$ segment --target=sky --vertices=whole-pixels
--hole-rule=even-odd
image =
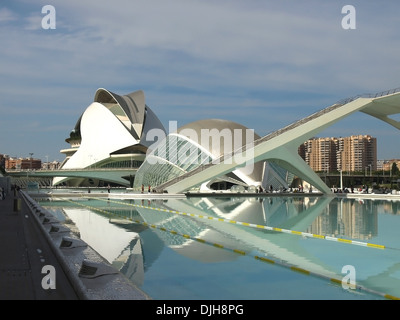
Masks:
[[[45,0],[0,0],[0,153],[15,157],[34,157],[44,161],[63,160],[64,156],[59,150],[70,147],[65,141],[80,116],[93,101],[96,89],[103,88],[121,95],[140,90],[144,91],[146,103],[156,114],[168,130],[170,121],[176,121],[179,127],[196,120],[212,118],[231,120],[246,126],[262,136],[327,107],[342,99],[366,93],[375,93],[400,87],[400,1],[373,1],[255,0],[122,0],[106,1],[84,0],[75,1]],[[352,135],[367,134],[377,138],[378,159],[400,158],[399,130],[370,116],[357,112],[319,133],[318,137],[344,137]],[[55,11],[42,10],[47,5],[51,5]],[[352,11],[342,10],[346,5],[352,5]]]

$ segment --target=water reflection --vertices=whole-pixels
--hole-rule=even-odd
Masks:
[[[241,256],[238,252],[244,253],[249,256],[263,256],[288,265],[297,267],[327,278],[341,279],[343,275],[341,271],[344,265],[355,265],[357,272],[357,282],[368,288],[396,296],[400,296],[400,264],[397,231],[400,226],[400,219],[396,214],[398,210],[398,202],[379,200],[338,199],[331,197],[301,197],[230,198],[202,198],[137,200],[90,199],[58,204],[79,229],[83,239],[111,263],[129,277],[135,284],[142,286],[146,280],[146,272],[151,269],[166,248],[172,249],[176,253],[188,259],[200,262],[199,269],[205,263],[228,262],[234,264]],[[268,226],[326,236],[340,237],[353,240],[372,242],[383,245],[390,249],[379,250],[375,248],[365,247],[261,229],[242,224],[226,222],[231,220],[250,224]],[[385,227],[378,233],[380,220],[384,222]],[[384,216],[396,217],[388,223]],[[87,208],[88,205],[102,210],[102,212]]]

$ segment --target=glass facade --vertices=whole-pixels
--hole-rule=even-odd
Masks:
[[[141,166],[143,162],[144,161],[130,160],[124,160],[120,161],[114,161],[103,164],[98,167],[102,168],[137,168]]]
[[[213,157],[211,153],[185,136],[173,133],[169,135],[157,145],[157,147],[147,156],[145,161],[135,175],[134,188],[140,188],[142,184],[145,186],[156,186],[168,181],[194,169],[203,164],[211,163]]]

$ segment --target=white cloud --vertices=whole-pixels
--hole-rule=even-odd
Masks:
[[[17,20],[17,15],[13,12],[10,10],[6,8],[0,8],[0,23],[4,23],[13,21]]]
[[[53,35],[47,31],[20,36],[26,49],[18,52],[18,43],[11,44],[9,50],[19,55],[43,58],[43,74],[38,74],[36,66],[29,66],[23,71],[42,76],[51,68],[53,74],[59,76],[62,72],[68,77],[80,77],[82,81],[92,81],[90,77],[99,79],[106,72],[109,79],[129,79],[128,72],[133,69],[156,72],[161,83],[167,78],[179,85],[214,85],[223,81],[226,85],[268,87],[272,89],[296,88],[303,89],[335,84],[339,90],[352,84],[361,88],[374,87],[377,80],[381,86],[391,82],[398,68],[397,64],[391,66],[390,78],[381,81],[386,61],[393,61],[398,56],[399,47],[393,47],[389,50],[382,50],[392,33],[387,31],[390,27],[377,29],[375,25],[367,26],[351,35],[340,28],[340,6],[331,5],[330,10],[318,6],[300,14],[287,10],[283,7],[270,9],[266,6],[244,6],[241,2],[207,1],[117,1],[112,4],[95,1],[69,3],[56,3],[58,32]],[[41,15],[30,15],[27,19],[36,20],[35,24],[39,25]],[[64,69],[65,63],[69,66],[68,70]],[[389,14],[387,20],[392,21]]]

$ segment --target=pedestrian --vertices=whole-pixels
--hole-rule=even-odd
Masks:
[[[3,200],[4,198],[4,192],[2,187],[0,187],[0,200]]]
[[[144,185],[142,183],[141,189],[141,193],[144,193]]]
[[[148,193],[151,193],[151,186],[149,184],[148,189]]]
[[[107,187],[108,193],[110,193],[110,187],[109,183]]]

